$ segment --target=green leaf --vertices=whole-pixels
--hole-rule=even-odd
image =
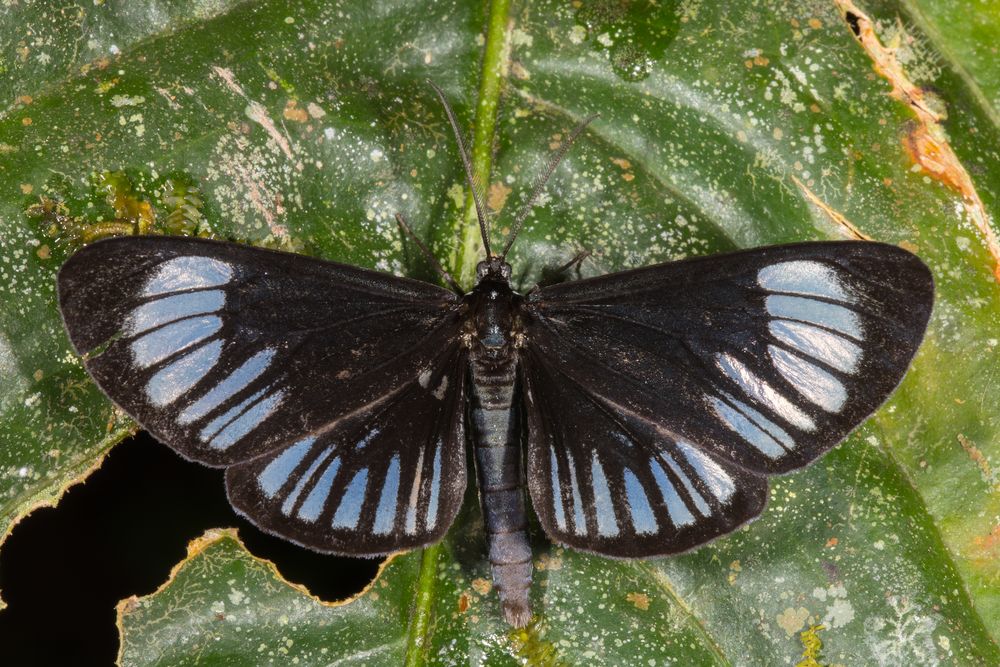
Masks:
[[[501,213],[495,243],[552,152],[581,118],[600,113],[551,180],[547,199],[530,218],[510,257],[525,286],[584,247],[596,252],[583,271],[594,274],[686,256],[771,243],[859,236],[901,244],[919,253],[936,273],[938,300],[927,340],[903,386],[871,420],[813,467],[772,481],[770,506],[757,522],[690,554],[656,561],[620,563],[553,547],[536,531],[535,621],[525,632],[504,627],[490,586],[477,507],[472,495],[449,537],[438,547],[396,557],[359,598],[339,606],[324,605],[285,583],[226,532],[205,537],[162,590],[120,606],[124,664],[384,663],[565,664],[992,664],[999,661],[1000,605],[1000,408],[997,404],[998,312],[996,221],[999,188],[995,61],[971,57],[977,43],[954,27],[967,10],[946,2],[716,3],[693,1],[494,4],[487,10],[464,3],[334,4],[312,0],[300,3],[258,2],[90,5],[75,10],[16,6],[0,19],[2,91],[12,103],[0,120],[0,381],[0,493],[4,528],[84,474],[130,428],[88,382],[61,329],[52,291],[55,272],[68,253],[112,220],[260,243],[435,280],[431,270],[401,242],[391,215],[400,210],[466,284],[479,248],[454,144],[426,77],[442,86],[473,133],[477,174],[493,169],[488,200]],[[983,35],[997,34],[1000,17],[983,14],[974,23]]]

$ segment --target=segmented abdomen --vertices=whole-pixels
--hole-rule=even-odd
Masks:
[[[531,551],[526,532],[527,524],[524,498],[519,411],[513,407],[517,363],[512,361],[495,365],[488,365],[478,361],[472,364],[472,396],[471,419],[479,489],[494,584],[498,591],[505,618],[513,627],[525,627],[531,616],[528,596],[532,575]]]

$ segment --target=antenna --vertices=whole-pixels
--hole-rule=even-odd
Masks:
[[[569,149],[572,144],[589,123],[600,115],[594,114],[583,120],[570,134],[550,161],[547,167],[537,180],[534,188],[527,202],[522,208],[513,225],[507,241],[499,257],[504,260],[531,209],[554,171]]]
[[[488,258],[492,256],[489,240],[489,236],[485,210],[476,183],[469,155],[463,141],[456,118],[442,90],[432,81],[428,80],[428,84],[432,87],[443,105],[457,142],[476,210],[485,251]]]

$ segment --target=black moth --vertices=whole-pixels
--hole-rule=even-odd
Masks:
[[[507,622],[520,628],[530,621],[531,552],[526,531],[525,482],[541,526],[552,541],[614,558],[643,558],[683,552],[729,532],[761,513],[767,499],[767,476],[800,468],[834,446],[886,400],[903,376],[925,332],[933,301],[932,274],[916,256],[897,247],[873,242],[821,242],[769,247],[669,263],[534,289],[522,296],[512,289],[506,255],[531,202],[499,255],[491,252],[483,210],[453,115],[440,90],[477,203],[486,254],[472,292],[450,291],[431,284],[292,254],[194,238],[128,237],[96,242],[70,257],[57,276],[60,307],[70,339],[99,387],[142,426],[185,458],[226,469],[227,492],[234,508],[266,531],[321,552],[371,556],[427,545],[442,539],[459,510],[466,484],[466,429],[471,437],[493,576]],[[533,200],[569,145],[566,141],[535,188]]]

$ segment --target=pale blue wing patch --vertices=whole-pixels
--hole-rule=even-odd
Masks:
[[[317,439],[311,436],[302,439],[286,449],[265,467],[258,476],[258,483],[261,489],[268,498],[273,498],[278,492],[289,480],[293,472],[301,463]]]
[[[840,412],[847,400],[847,390],[841,382],[828,372],[789,351],[769,344],[768,352],[774,366],[785,379],[790,384],[804,397],[824,410],[833,413]]]
[[[201,429],[199,436],[202,442],[208,442],[228,424],[230,423],[240,415],[252,404],[260,400],[268,389],[262,388],[209,422]]]
[[[725,400],[712,396],[707,396],[709,404],[725,425],[766,456],[776,460],[784,456],[790,448],[794,447],[794,442],[786,432],[751,407],[723,392]]]
[[[669,453],[663,452],[661,458],[680,481],[692,500],[698,512],[703,516],[708,517],[712,512],[711,508],[699,491],[695,487],[685,470],[681,467]]]
[[[376,512],[373,529],[373,533],[384,535],[389,533],[393,530],[397,509],[397,502],[399,487],[400,460],[398,455],[394,455],[390,462],[386,477],[383,483]]]
[[[331,530],[352,533],[353,537],[338,537],[339,540],[363,539],[422,534],[441,522],[438,515],[441,484],[449,482],[442,474],[442,441],[439,437],[432,459],[431,444],[420,447],[414,462],[398,450],[388,455],[383,447],[397,444],[394,433],[390,441],[377,438],[380,434],[378,427],[369,427],[366,436],[375,433],[369,444],[379,448],[372,454],[358,452],[356,442],[364,436],[352,429],[339,432],[305,437],[269,455],[269,460],[253,467],[258,471],[248,481],[259,489],[261,498],[267,502],[269,515],[284,515],[274,518],[290,526],[297,524],[295,539],[309,540],[308,533],[320,535]]]
[[[381,429],[377,427],[374,427],[363,437],[357,442],[356,447],[359,450],[364,448],[375,438],[381,433]]]
[[[205,416],[220,406],[230,398],[247,387],[268,369],[276,353],[275,348],[267,347],[253,355],[245,362],[210,389],[196,401],[184,409],[178,417],[178,423],[185,425],[193,422]]]
[[[643,534],[654,534],[658,532],[658,523],[649,502],[647,494],[641,483],[632,470],[625,468],[623,474],[630,520],[636,533]]]
[[[314,485],[300,507],[297,514],[300,519],[310,522],[314,522],[320,516],[330,494],[330,491],[340,466],[340,459],[335,457],[326,468],[319,479]]]
[[[425,451],[425,447],[421,447],[419,451],[413,482],[411,488],[406,510],[404,529],[405,533],[411,535],[415,534],[417,529],[417,520],[418,502],[420,497],[423,471],[423,467]]]
[[[765,307],[768,314],[772,317],[799,321],[833,330],[857,340],[862,340],[862,327],[857,313],[849,308],[835,304],[805,297],[781,295],[770,295],[765,298]]]
[[[848,387],[833,373],[856,374],[863,352],[862,347],[855,342],[863,339],[864,333],[859,314],[849,307],[859,302],[857,296],[839,276],[835,267],[815,261],[795,260],[771,265],[759,270],[757,280],[759,286],[771,293],[765,299],[765,308],[769,316],[768,331],[777,343],[767,345],[767,358],[773,368],[794,392],[778,387],[763,379],[735,356],[724,352],[716,355],[716,364],[726,377],[733,381],[751,401],[745,401],[722,392],[706,395],[707,404],[723,424],[750,445],[772,460],[778,460],[795,447],[795,442],[782,427],[747,403],[754,402],[766,408],[781,421],[804,431],[816,431],[816,423],[800,406],[803,399],[829,413],[839,413],[849,401]]]
[[[591,464],[591,476],[594,501],[594,509],[598,535],[605,537],[616,536],[620,531],[608,482],[604,469],[595,449]]]
[[[443,448],[443,441],[439,439],[436,447],[432,470],[432,477],[430,481],[430,497],[425,517],[425,523],[428,530],[433,530],[436,525],[438,515],[440,486],[442,482],[441,477],[441,456]]]
[[[213,433],[202,432],[201,439],[208,441],[209,447],[219,450],[224,450],[233,446],[272,415],[281,404],[283,400],[285,392],[281,389],[276,390],[265,396],[261,396],[267,389],[258,392],[211,423],[210,426],[215,426],[220,422],[224,425],[217,431]],[[229,420],[225,421],[228,416]]]
[[[320,466],[326,461],[333,451],[333,447],[327,447],[312,460],[306,470],[300,475],[293,488],[283,502],[281,507],[281,511],[286,517],[291,515],[300,496],[306,486]]]
[[[202,316],[176,321],[143,335],[130,344],[134,363],[141,368],[146,368],[158,363],[216,334],[222,327],[222,319],[216,316]]]
[[[397,518],[402,510],[402,531],[409,535],[417,534],[419,520],[423,518],[424,530],[433,530],[438,523],[439,503],[441,487],[447,480],[442,479],[441,465],[444,442],[439,437],[432,446],[434,453],[429,472],[425,475],[426,446],[421,446],[418,451],[416,462],[408,490],[402,488],[404,476],[399,453],[392,457],[382,488],[374,520],[373,533],[382,535],[395,532],[397,528]],[[406,502],[405,506],[401,504],[405,498]],[[425,505],[421,505],[421,500],[425,501]]]
[[[704,485],[721,504],[727,504],[736,490],[735,481],[719,464],[692,444],[684,441],[677,441],[676,445],[684,458]]]
[[[567,458],[570,475],[571,488],[571,492],[573,508],[574,532],[578,535],[587,535],[587,529],[583,509],[582,498],[575,465],[572,455],[567,452]]]
[[[208,257],[188,255],[174,258],[161,263],[145,285],[143,296],[152,296],[181,291],[223,286],[232,281],[233,269],[228,263]]]
[[[139,336],[129,344],[133,362],[140,368],[147,368],[171,359],[165,367],[157,371],[146,383],[145,393],[155,407],[163,407],[176,401],[210,372],[218,362],[222,351],[222,341],[214,340],[206,343],[220,331],[223,323],[221,317],[213,314],[221,310],[225,302],[225,293],[221,290],[208,288],[223,286],[232,280],[233,270],[227,263],[207,257],[185,256],[161,262],[146,284],[141,296],[155,298],[136,307],[125,320],[123,331],[127,336]]]
[[[216,336],[223,327],[221,312],[227,300],[223,288],[233,280],[234,268],[224,261],[202,256],[181,256],[161,263],[146,283],[142,295],[151,299],[136,307],[126,319],[125,332],[138,337],[130,343],[133,361],[141,369],[165,361]],[[215,450],[226,450],[238,443],[276,411],[283,401],[285,390],[271,387],[259,390],[215,417],[200,430],[200,439]],[[147,382],[147,392],[155,406],[161,406],[173,402],[204,378],[218,362],[222,347],[221,341],[213,341],[167,365]],[[231,398],[247,388],[268,369],[276,353],[273,348],[267,347],[252,356],[221,380],[206,388],[203,394],[185,407],[176,418],[179,425],[188,425],[217,411]]]
[[[222,342],[216,339],[175,360],[155,373],[146,383],[145,392],[151,404],[155,407],[163,407],[172,403],[183,395],[209,372],[219,360],[222,350]]]
[[[812,419],[779,391],[752,371],[743,363],[730,354],[726,353],[716,354],[716,363],[721,371],[749,396],[766,406],[789,423],[805,431],[814,431],[816,426]]]
[[[549,449],[550,455],[550,479],[549,481],[552,493],[553,506],[556,523],[560,530],[565,532],[567,528],[565,512],[563,506],[563,500],[559,472],[559,467],[555,451],[550,445]]]
[[[187,292],[154,299],[135,308],[128,317],[125,328],[127,334],[133,336],[175,321],[198,315],[210,314],[221,310],[225,303],[225,293],[221,290],[201,290],[203,291]]]
[[[695,517],[680,496],[672,481],[668,477],[658,457],[654,456],[649,459],[650,467],[671,521],[677,528],[695,524]]]
[[[366,490],[368,479],[368,468],[364,468],[355,473],[342,496],[332,521],[332,528],[352,529],[357,527],[363,503],[366,496]]]
[[[807,260],[793,260],[766,266],[758,271],[758,285],[769,291],[820,297],[845,302],[853,302],[854,298],[849,294],[833,267],[819,262]]]
[[[835,333],[804,323],[778,319],[770,322],[768,326],[770,332],[777,340],[795,350],[813,358],[843,373],[852,374],[856,372],[862,355],[862,348],[846,338]]]

